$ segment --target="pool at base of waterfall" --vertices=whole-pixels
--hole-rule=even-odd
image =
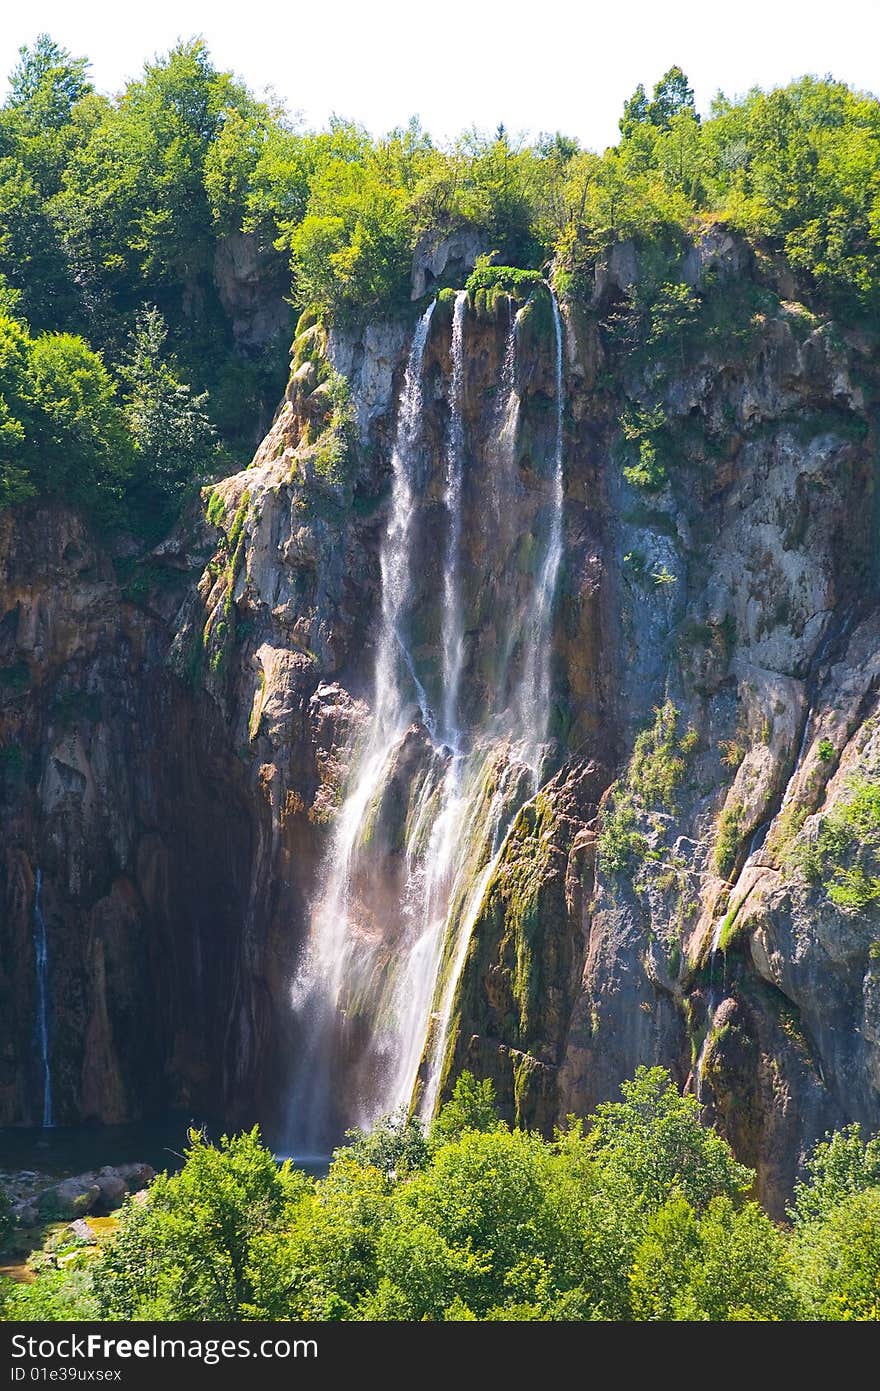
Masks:
[[[191,1127],[204,1130],[213,1141],[234,1128],[212,1118],[199,1117],[180,1112],[152,1120],[116,1126],[94,1126],[39,1128],[0,1128],[0,1174],[8,1175],[30,1171],[58,1179],[101,1168],[129,1163],[146,1163],[158,1172],[179,1170],[183,1166],[188,1131]],[[289,1158],[296,1167],[315,1177],[323,1177],[329,1169],[330,1154],[295,1154],[277,1152],[279,1162]]]

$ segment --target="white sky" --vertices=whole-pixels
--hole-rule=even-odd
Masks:
[[[0,0],[0,73],[4,79],[16,60],[17,48],[45,30],[72,52],[91,58],[93,79],[100,90],[113,92],[138,73],[145,58],[166,51],[177,38],[203,34],[217,66],[233,70],[258,92],[270,86],[311,125],[321,125],[332,112],[361,121],[376,134],[417,116],[437,138],[449,138],[471,124],[493,130],[501,120],[511,132],[565,131],[595,149],[615,141],[621,106],[640,80],[649,88],[675,62],[685,68],[703,112],[718,89],[735,96],[753,85],[774,86],[806,73],[830,74],[863,89],[880,90],[880,0],[730,0],[725,4],[681,0],[569,1],[523,5],[521,0],[373,0],[271,0],[154,0],[121,8],[118,0],[38,0],[33,7]]]

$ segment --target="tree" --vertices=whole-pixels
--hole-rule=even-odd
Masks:
[[[789,1214],[796,1224],[801,1225],[824,1218],[847,1197],[870,1188],[880,1188],[880,1135],[864,1142],[859,1124],[853,1124],[817,1143],[805,1165],[807,1177],[795,1185],[794,1205]]]
[[[696,113],[693,91],[688,84],[688,79],[679,66],[672,66],[655,85],[652,98],[649,102],[643,83],[639,83],[632,96],[625,103],[619,126],[624,139],[634,137],[638,127],[647,124],[667,131],[675,117],[688,112],[697,123],[699,119]]]
[[[78,296],[70,278],[68,266],[40,184],[20,160],[7,156],[0,159],[0,275],[20,292],[19,311],[35,331],[57,328],[79,321]]]
[[[380,1119],[369,1132],[357,1129],[347,1132],[348,1145],[336,1152],[337,1157],[347,1156],[362,1166],[374,1166],[390,1180],[424,1167],[428,1160],[429,1152],[423,1125],[417,1116],[408,1116],[404,1108],[393,1115]]]
[[[286,1162],[279,1166],[270,1151],[262,1146],[257,1128],[246,1134],[222,1138],[217,1146],[209,1144],[202,1132],[190,1131],[184,1168],[174,1176],[161,1175],[152,1183],[146,1203],[127,1202],[118,1233],[94,1267],[94,1290],[102,1318],[180,1320],[236,1319],[253,1303],[256,1279],[252,1267],[256,1245],[281,1228],[311,1183]]]
[[[299,1203],[290,1210],[282,1231],[262,1235],[252,1248],[250,1269],[253,1286],[252,1315],[268,1318],[342,1319],[356,1317],[357,1305],[377,1287],[377,1245],[391,1208],[393,1187],[388,1178],[374,1166],[361,1164],[344,1151],[334,1161],[327,1176],[313,1190],[304,1192]]]
[[[478,1081],[469,1071],[463,1071],[457,1079],[451,1097],[441,1108],[431,1127],[430,1137],[433,1147],[459,1138],[468,1131],[488,1132],[505,1126],[497,1114],[493,1082],[489,1078]]]
[[[89,65],[85,58],[75,58],[44,32],[37,39],[32,49],[24,46],[19,49],[19,61],[10,75],[7,105],[14,110],[25,110],[34,126],[57,129],[68,122],[74,104],[92,88],[86,76]]]
[[[29,453],[31,476],[38,487],[86,506],[104,521],[118,520],[125,485],[131,473],[133,462],[131,443],[114,382],[101,360],[79,336],[54,332],[37,337],[30,346],[29,361],[32,397],[35,408]]]
[[[189,385],[181,381],[165,351],[168,333],[163,317],[154,306],[139,314],[126,359],[120,370],[127,388],[125,399],[126,418],[136,454],[136,486],[141,513],[153,512],[152,525],[164,525],[187,488],[204,481],[218,461],[217,438],[206,411],[207,393],[193,395]]]
[[[880,1320],[880,1188],[872,1187],[850,1192],[821,1215],[797,1227],[794,1244],[798,1286],[807,1318],[833,1321]]]
[[[701,1219],[684,1197],[674,1196],[653,1215],[635,1251],[630,1278],[633,1318],[652,1320],[725,1320],[747,1318],[782,1319],[793,1317],[797,1310],[783,1236],[754,1203],[737,1210],[729,1198],[713,1198]]]
[[[752,1184],[753,1172],[737,1162],[724,1139],[701,1125],[699,1104],[693,1096],[681,1096],[665,1069],[639,1067],[633,1080],[622,1084],[623,1101],[602,1103],[596,1110],[593,1126],[587,1137],[589,1149],[603,1172],[615,1181],[624,1180],[651,1207],[660,1207],[676,1190],[699,1210],[715,1197],[738,1198]]]
[[[623,113],[619,121],[619,128],[625,139],[633,134],[635,127],[648,121],[649,104],[644,85],[640,82],[632,96],[625,101]]]
[[[674,118],[684,112],[689,112],[696,117],[694,95],[687,78],[680,67],[674,66],[663,75],[654,88],[653,98],[647,108],[647,119],[654,125],[667,130]]]
[[[0,305],[0,508],[22,501],[35,491],[28,472],[27,435],[32,417],[29,374],[29,337],[25,325]],[[11,307],[14,301],[6,291],[6,305]]]

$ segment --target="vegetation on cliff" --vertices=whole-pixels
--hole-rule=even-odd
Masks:
[[[93,90],[86,64],[44,35],[20,54],[0,120],[0,507],[49,490],[96,510],[103,520],[139,525],[154,534],[168,525],[189,487],[244,462],[282,387],[289,329],[250,342],[238,334],[229,283],[229,251],[248,242],[257,297],[315,307],[324,320],[352,321],[397,312],[409,300],[412,253],[421,242],[468,229],[501,266],[482,263],[468,285],[472,290],[525,289],[552,263],[558,291],[575,298],[591,293],[596,259],[615,243],[633,237],[649,267],[617,314],[615,331],[628,351],[682,356],[698,336],[748,334],[752,307],[689,289],[676,269],[689,235],[712,219],[736,228],[766,252],[782,252],[820,306],[851,316],[876,312],[880,298],[880,102],[834,81],[805,78],[782,90],[715,101],[709,119],[699,120],[685,75],[673,67],[648,96],[640,86],[625,107],[619,144],[598,156],[560,133],[523,145],[501,129],[492,136],[470,132],[446,149],[413,122],[376,141],[354,123],[335,120],[324,131],[303,131],[283,110],[256,99],[241,82],[215,68],[201,40],[181,43],[110,100]],[[663,421],[632,422],[633,480],[656,488],[665,471]]]
[[[4,1318],[423,1320],[613,1320],[878,1319],[880,1309],[880,1139],[865,1144],[855,1126],[816,1146],[784,1228],[775,1226],[748,1196],[752,1176],[718,1135],[702,1126],[695,1098],[681,1096],[663,1069],[642,1069],[622,1089],[622,1101],[600,1105],[588,1126],[573,1121],[551,1141],[506,1127],[494,1113],[491,1086],[464,1074],[427,1135],[417,1121],[393,1117],[336,1152],[327,1177],[315,1181],[285,1162],[279,1166],[254,1131],[212,1145],[193,1131],[182,1172],[155,1179],[145,1201],[130,1200],[122,1210],[116,1234],[96,1254],[87,1247],[62,1270],[46,1270],[32,1285],[3,1285]]]

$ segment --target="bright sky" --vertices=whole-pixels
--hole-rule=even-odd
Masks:
[[[436,138],[449,138],[471,124],[493,130],[502,121],[511,132],[565,131],[595,149],[615,141],[621,106],[640,80],[649,88],[666,69],[677,62],[687,73],[703,112],[718,89],[737,95],[754,85],[776,86],[804,73],[831,75],[875,92],[880,86],[880,0],[730,0],[727,4],[674,0],[589,1],[455,0],[226,0],[158,0],[121,6],[117,0],[41,0],[33,7],[3,0],[0,18],[0,72],[5,76],[16,62],[17,49],[45,30],[75,54],[89,56],[98,89],[113,92],[138,73],[145,58],[164,52],[179,38],[203,34],[217,66],[233,70],[258,92],[270,86],[311,125],[320,125],[333,113],[359,120],[379,134],[417,114]]]

